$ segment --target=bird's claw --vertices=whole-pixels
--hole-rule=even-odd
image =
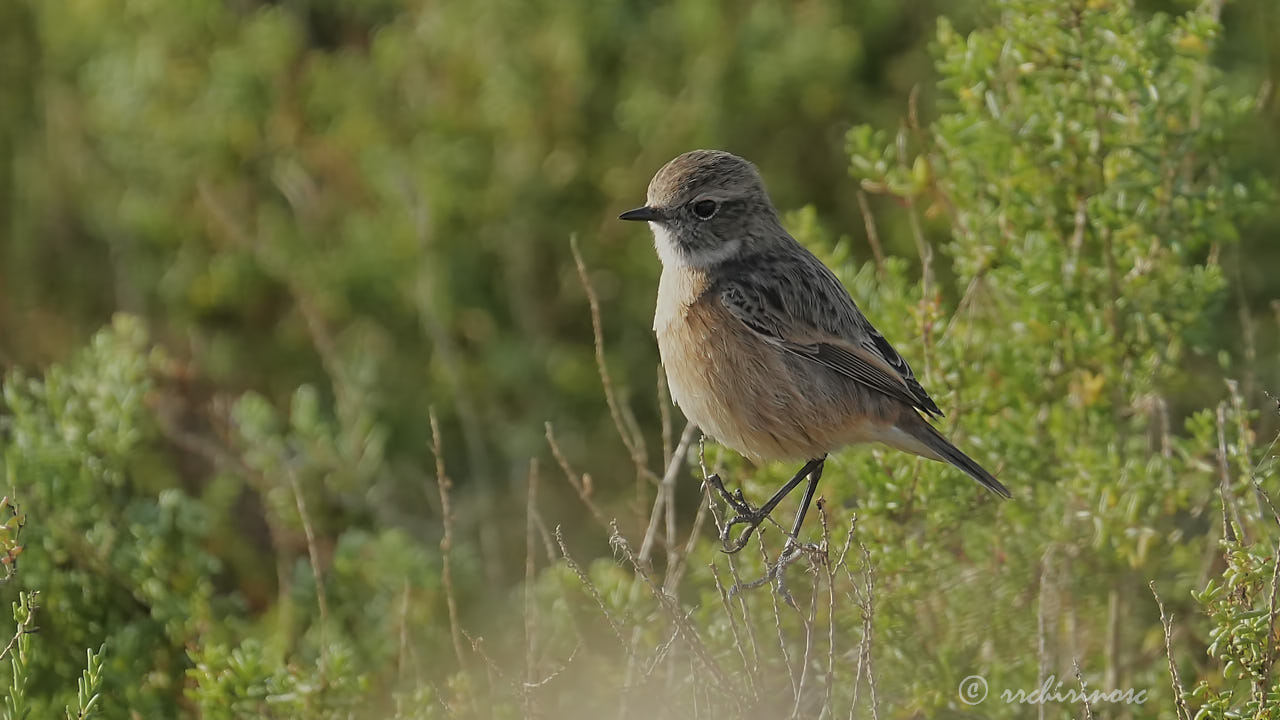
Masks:
[[[721,533],[722,550],[727,554],[733,554],[743,550],[753,533],[768,515],[757,510],[744,510],[736,508],[740,514],[728,520]],[[740,524],[747,525],[735,540],[731,537],[734,526]]]
[[[753,532],[766,519],[767,514],[751,506],[746,500],[740,488],[732,492],[727,490],[718,474],[712,474],[706,479],[711,485],[738,515],[728,520],[722,530],[720,536],[723,551],[728,554],[735,554],[744,548]],[[741,524],[748,525],[734,540],[731,534],[734,526]]]

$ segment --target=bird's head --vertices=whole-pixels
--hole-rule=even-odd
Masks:
[[[780,227],[776,213],[757,170],[749,161],[727,152],[714,150],[695,150],[676,157],[658,171],[649,184],[646,205],[621,214],[619,219],[649,222],[655,238],[655,247],[664,265],[708,267],[736,258],[749,247],[773,236]]]

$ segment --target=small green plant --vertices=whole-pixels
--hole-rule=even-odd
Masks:
[[[66,710],[67,720],[88,720],[98,715],[97,709],[100,701],[103,678],[102,671],[103,657],[105,645],[96,651],[90,649],[86,649],[86,667],[81,677],[78,681],[75,705],[67,705]]]
[[[37,612],[40,608],[40,593],[36,591],[21,591],[17,602],[13,603],[12,614],[15,624],[14,635],[0,651],[0,663],[8,656],[10,673],[9,684],[4,693],[3,720],[24,720],[32,715],[33,705],[28,696],[28,688],[32,670],[33,636],[38,633]],[[96,650],[86,650],[86,666],[78,682],[75,703],[66,706],[66,720],[87,720],[96,717],[102,690],[102,667],[105,646]],[[13,513],[14,518],[20,517],[15,506],[6,499],[4,503]],[[15,529],[9,542],[16,541],[17,533]],[[20,530],[22,522],[14,526]]]
[[[11,672],[10,682],[4,700],[4,720],[25,720],[31,711],[27,696],[27,690],[30,668],[31,634],[37,630],[34,626],[39,594],[38,592],[21,592],[17,602],[13,603],[12,613],[16,626],[15,635],[0,653],[0,661],[8,655]]]
[[[1221,406],[1212,421],[1209,413],[1203,413],[1196,424],[1202,434],[1217,436],[1221,530],[1222,570],[1191,594],[1210,623],[1205,651],[1218,673],[1197,679],[1189,689],[1175,688],[1188,720],[1227,720],[1231,718],[1280,718],[1280,684],[1274,676],[1280,653],[1280,517],[1268,491],[1273,485],[1278,436],[1258,452],[1249,429],[1256,414],[1243,410],[1237,395],[1233,404]],[[1185,708],[1188,704],[1196,707],[1194,715]]]
[[[1222,678],[1199,680],[1187,696],[1203,704],[1198,717],[1211,718],[1246,717],[1255,718],[1280,716],[1280,690],[1275,684],[1272,669],[1277,655],[1275,575],[1278,567],[1274,547],[1242,544],[1238,541],[1223,541],[1226,565],[1221,578],[1210,580],[1203,591],[1193,594],[1212,622],[1207,653],[1221,664]],[[1270,708],[1272,714],[1264,714]]]

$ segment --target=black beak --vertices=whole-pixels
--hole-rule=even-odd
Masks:
[[[656,209],[646,206],[624,212],[619,217],[620,220],[629,221],[655,221],[661,219],[661,214]]]

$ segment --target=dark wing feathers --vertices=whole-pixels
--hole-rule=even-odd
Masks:
[[[849,348],[833,343],[815,343],[816,352],[812,355],[814,360],[842,374],[932,415],[942,415],[936,405],[915,380],[906,378],[894,370],[884,357],[862,347]]]
[[[754,260],[749,268],[744,263],[723,273],[711,289],[730,313],[763,339],[793,354],[811,360],[866,386],[899,400],[931,416],[942,416],[941,411],[918,382],[908,364],[860,312],[839,280],[816,258],[804,251],[800,255]]]
[[[881,334],[868,321],[865,326],[875,348],[878,353],[895,371],[904,380],[912,394],[920,403],[920,408],[931,416],[942,417],[942,412],[919,383],[909,365]]]

